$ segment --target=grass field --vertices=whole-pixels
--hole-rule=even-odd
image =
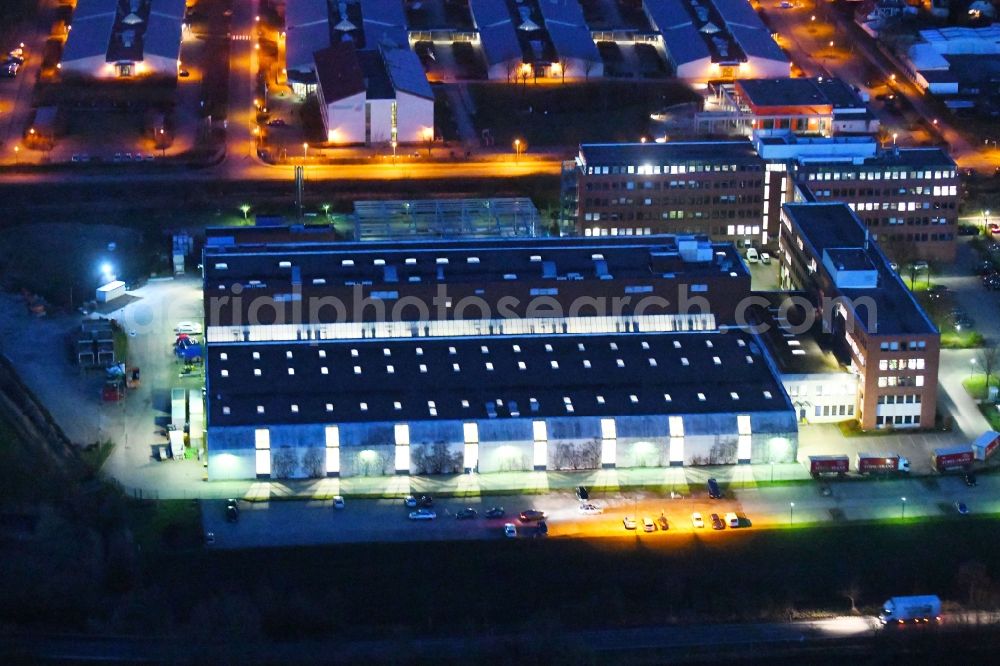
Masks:
[[[677,103],[695,101],[696,94],[681,83],[644,83],[632,82],[569,83],[560,85],[469,84],[468,88],[476,109],[474,121],[478,130],[489,129],[498,146],[509,147],[517,137],[526,142],[530,150],[531,146],[570,146],[585,142],[638,141],[643,135],[652,138],[650,113]]]
[[[148,558],[143,567],[157,573],[155,585],[171,590],[172,614],[188,615],[211,597],[272,636],[299,637],[363,631],[457,632],[544,627],[624,626],[700,620],[746,620],[807,615],[816,611],[849,612],[849,594],[871,610],[891,595],[931,592],[959,602],[994,600],[1000,555],[991,544],[1000,536],[1000,527],[992,517],[965,521],[956,520],[715,534],[665,541],[653,546],[641,539],[519,541],[346,545],[324,548],[265,549],[241,552],[210,551],[182,556],[191,566],[180,568],[169,565],[178,556],[162,551]]]

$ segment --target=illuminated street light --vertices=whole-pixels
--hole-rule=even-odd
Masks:
[[[329,219],[329,210],[331,206],[329,203],[325,203],[321,206],[327,219]]]
[[[905,514],[906,498],[905,496],[900,498],[901,500],[901,520],[905,520]]]
[[[19,155],[20,147],[16,145],[14,146],[15,158],[15,165],[19,164]]]
[[[248,204],[244,203],[245,204],[240,205],[239,209],[241,210],[244,216],[244,219],[247,220],[248,218],[248,213],[251,208],[252,207]]]
[[[794,502],[790,502],[790,520],[789,525],[791,526],[793,523],[793,519],[795,503]]]
[[[895,146],[897,141],[898,135],[899,134],[895,132],[892,134],[893,142],[893,146]]]
[[[520,139],[515,139],[514,143],[515,151],[515,162],[518,162],[519,160],[521,141]]]
[[[970,380],[974,375],[975,371],[977,362],[975,358],[971,359],[970,360]]]
[[[308,143],[304,141],[302,145],[303,149],[304,159],[308,159]]]
[[[398,143],[396,139],[391,140],[392,156],[392,162],[394,166],[396,164],[397,150]]]

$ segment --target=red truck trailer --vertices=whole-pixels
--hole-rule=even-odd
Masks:
[[[934,468],[939,472],[962,469],[969,467],[975,459],[974,451],[971,445],[966,444],[950,447],[934,449],[931,460]]]
[[[908,473],[910,468],[908,459],[899,455],[894,453],[882,454],[858,453],[856,463],[858,473],[863,475],[868,474]]]
[[[809,468],[810,474],[814,477],[830,474],[835,474],[841,476],[845,475],[849,470],[850,461],[848,455],[822,455],[818,456],[809,456]]]

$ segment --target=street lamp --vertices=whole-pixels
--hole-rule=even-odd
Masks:
[[[515,139],[514,143],[515,151],[515,162],[518,162],[519,160],[521,141],[520,139]]]
[[[795,503],[794,502],[790,502],[790,520],[789,525],[791,526],[793,523],[793,519]]]
[[[329,203],[325,203],[321,206],[327,219],[328,221],[329,219],[329,210],[331,206]]]
[[[20,147],[16,145],[14,146],[15,158],[15,165],[19,164],[19,155]]]
[[[161,127],[159,130],[159,140],[161,151],[161,157],[165,157],[165,130]]]
[[[905,515],[906,497],[904,496],[900,498],[901,500],[901,520],[905,520]]]
[[[970,380],[974,375],[975,371],[977,362],[975,358],[971,358],[973,359],[970,359]]]
[[[241,210],[244,216],[244,219],[247,220],[248,218],[247,216],[249,211],[252,207],[248,204],[244,203],[245,204],[240,205],[239,209]]]
[[[893,146],[896,146],[897,138],[898,138],[898,134],[897,132],[893,132],[892,136],[893,142]]]
[[[304,141],[302,145],[303,149],[304,159],[307,160],[308,158],[308,143]]]
[[[392,154],[392,162],[394,166],[396,164],[397,150],[398,143],[396,139],[391,140]]]

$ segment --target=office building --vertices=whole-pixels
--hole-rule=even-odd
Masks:
[[[817,311],[822,313],[822,325],[832,338],[834,349],[859,380],[855,412],[862,429],[907,428],[932,428],[935,423],[940,334],[896,273],[877,244],[872,242],[863,222],[845,203],[790,203],[781,208],[780,277],[783,289],[801,289],[815,299]]]
[[[688,233],[705,234],[718,241],[731,241],[740,245],[770,246],[776,242],[778,208],[785,201],[787,185],[783,173],[772,173],[747,140],[582,145],[576,161],[566,167],[571,170],[564,178],[565,192],[576,200],[576,223],[578,234],[585,236],[607,236]]]

